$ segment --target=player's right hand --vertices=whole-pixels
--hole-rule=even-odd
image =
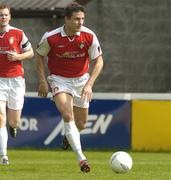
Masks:
[[[48,83],[45,81],[39,83],[38,92],[38,96],[45,97],[47,97],[48,93]]]

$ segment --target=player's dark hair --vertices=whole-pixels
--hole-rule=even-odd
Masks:
[[[64,15],[68,17],[71,17],[74,12],[80,12],[80,11],[85,13],[85,8],[81,5],[76,2],[74,2],[70,4],[65,8]]]
[[[0,9],[8,9],[10,13],[10,7],[8,5],[4,4],[0,4]]]

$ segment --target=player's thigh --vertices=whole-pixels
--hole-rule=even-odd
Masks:
[[[83,108],[75,106],[74,105],[73,111],[74,109],[74,119],[76,124],[79,129],[83,129],[86,128],[86,124],[88,117],[88,108]]]
[[[61,92],[57,94],[53,97],[53,98],[56,105],[60,113],[65,116],[72,116],[72,117],[69,118],[73,118],[73,98],[71,95],[65,92]]]
[[[6,101],[0,101],[0,127],[4,127],[6,124]]]

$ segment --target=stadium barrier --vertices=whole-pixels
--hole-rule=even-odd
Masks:
[[[81,132],[81,140],[83,148],[108,149],[114,148],[119,149],[148,150],[171,150],[171,140],[170,142],[171,133],[170,129],[171,123],[171,115],[169,110],[171,106],[171,94],[151,94],[129,93],[95,93],[94,98],[90,105],[87,128]],[[51,99],[51,97],[45,98],[38,98],[35,93],[27,93],[25,99],[21,122],[18,135],[16,139],[12,139],[9,135],[9,142],[8,144],[10,148],[17,147],[36,147],[40,148],[50,147],[59,148],[61,145],[61,140],[64,133],[63,122],[59,113],[56,108],[54,103]]]

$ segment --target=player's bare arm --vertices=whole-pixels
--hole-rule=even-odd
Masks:
[[[95,81],[99,75],[103,67],[103,60],[102,55],[99,56],[94,60],[95,64],[94,62],[94,67],[91,73],[90,77],[88,81],[84,87],[82,91],[81,97],[82,99],[86,99],[87,101],[91,101],[92,97],[92,88],[94,84]]]
[[[9,61],[22,61],[33,57],[34,53],[32,48],[29,49],[29,50],[20,54],[19,54],[16,52],[8,52],[7,57]]]
[[[38,96],[45,97],[47,97],[48,93],[48,84],[46,80],[45,72],[44,57],[40,55],[37,53],[36,54],[36,59],[37,67],[39,82],[38,92]]]

